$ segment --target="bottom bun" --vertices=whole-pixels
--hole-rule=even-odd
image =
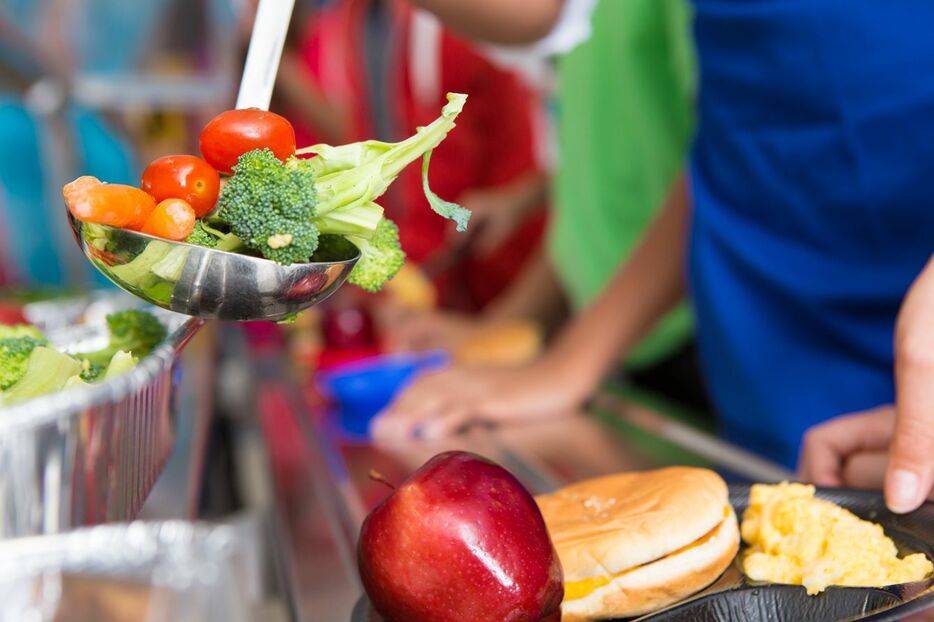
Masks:
[[[712,532],[697,543],[663,558],[619,575],[606,585],[599,588],[583,598],[567,601],[562,604],[562,622],[588,622],[596,620],[636,616],[652,612],[677,602],[708,587],[725,571],[735,557],[739,547],[739,531],[735,512],[730,508],[727,517]]]

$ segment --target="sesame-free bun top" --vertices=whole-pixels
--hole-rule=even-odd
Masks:
[[[529,362],[541,352],[543,340],[540,328],[534,323],[520,320],[480,331],[455,350],[453,358],[457,364],[469,366],[477,365],[490,366],[513,366]]]
[[[673,467],[654,471],[622,473],[584,481],[536,498],[561,561],[566,582],[616,574],[662,558],[699,540],[723,523],[728,502],[728,487],[719,475],[708,469]]]

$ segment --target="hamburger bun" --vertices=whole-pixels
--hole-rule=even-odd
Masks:
[[[406,263],[390,281],[384,286],[384,290],[393,302],[399,307],[406,310],[426,312],[435,309],[437,305],[437,292],[434,285],[424,272],[412,264]]]
[[[474,334],[457,348],[453,356],[455,363],[462,365],[489,365],[500,366],[519,365],[530,361],[540,354],[542,346],[542,333],[534,323],[523,321],[518,321],[482,330]]]
[[[739,533],[736,516],[728,501],[727,486],[717,474],[705,469],[678,467],[642,473],[624,473],[581,482],[537,499],[563,567],[566,589],[562,622],[575,622],[641,615],[665,607],[701,590],[714,582],[731,563],[739,547]]]

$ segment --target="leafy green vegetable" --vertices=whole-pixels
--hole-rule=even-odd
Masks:
[[[173,248],[171,244],[155,241],[151,241],[142,252],[126,264],[112,266],[107,270],[117,279],[130,286],[145,290],[154,285],[161,279],[153,273],[153,267],[165,258]]]
[[[191,244],[220,250],[230,252],[234,252],[243,248],[243,243],[237,236],[229,231],[224,231],[220,229],[229,229],[225,222],[215,218],[215,222],[211,222],[204,220],[197,221],[194,229],[185,242]]]
[[[191,244],[208,248],[216,248],[219,242],[221,235],[219,231],[215,233],[211,231],[209,226],[203,221],[197,221],[193,230],[185,240],[185,242]]]
[[[44,342],[46,339],[39,329],[31,325],[22,324],[14,325],[6,325],[0,324],[0,340],[5,339],[12,339],[24,337],[30,337],[36,340]]]
[[[353,235],[368,237],[372,235],[383,218],[384,209],[374,202],[370,202],[351,209],[334,210],[324,216],[320,217],[314,221],[320,233],[325,234],[344,235],[348,236]]]
[[[91,363],[89,360],[85,359],[80,361],[82,365],[80,374],[80,378],[84,381],[89,383],[98,381],[103,375],[105,371],[105,367],[103,365]]]
[[[467,96],[459,94],[448,94],[448,103],[443,109],[440,117],[426,127],[419,128],[413,136],[399,143],[388,143],[377,141],[367,141],[340,146],[318,145],[299,150],[297,154],[316,153],[308,162],[308,166],[315,172],[318,195],[318,215],[323,217],[336,210],[352,210],[376,200],[384,193],[405,167],[437,147],[455,126],[455,119],[463,109]]]
[[[109,333],[109,344],[104,348],[95,352],[77,354],[76,358],[89,361],[93,365],[108,366],[116,353],[123,351],[132,352],[134,356],[141,358],[146,356],[166,338],[166,329],[158,319],[148,312],[136,310],[126,310],[109,315],[106,319]]]
[[[40,334],[34,336],[33,331],[25,327],[13,328],[2,331],[11,334],[18,334],[22,335],[0,338],[0,391],[5,391],[20,381],[26,372],[28,361],[36,348],[47,345],[45,338]]]
[[[132,353],[124,351],[118,351],[113,356],[103,375],[103,380],[108,380],[129,372],[138,365],[138,360]]]
[[[438,214],[455,222],[457,231],[462,232],[466,231],[471,216],[471,212],[459,205],[442,199],[430,189],[429,185],[428,176],[429,167],[432,151],[428,151],[424,156],[422,178],[423,176],[423,191],[433,210]]]
[[[191,249],[182,245],[178,245],[173,248],[165,257],[154,264],[151,269],[152,273],[158,277],[170,283],[176,283],[180,278],[183,272],[189,256]]]
[[[363,237],[351,236],[346,237],[361,250],[361,256],[348,278],[350,282],[366,291],[374,293],[379,291],[385,282],[389,281],[403,266],[405,259],[405,255],[399,243],[399,231],[394,222],[384,218],[379,224],[372,238],[368,239]]]
[[[81,387],[107,380],[128,372],[136,366],[139,358],[146,356],[165,339],[166,329],[154,315],[145,311],[129,310],[111,314],[107,318],[109,345],[100,351],[71,356],[51,348],[43,335],[35,327],[21,326],[0,326],[0,407],[13,404],[56,391]]]
[[[21,379],[7,390],[0,394],[0,405],[11,405],[63,389],[72,377],[79,376],[81,369],[81,363],[68,355],[48,347],[41,346],[35,348],[29,356],[25,371]]]

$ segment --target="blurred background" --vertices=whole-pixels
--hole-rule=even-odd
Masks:
[[[91,284],[106,286],[85,261],[80,261],[62,215],[61,186],[79,175],[89,174],[118,183],[138,183],[142,168],[157,155],[195,150],[198,127],[219,109],[227,106],[239,75],[237,27],[243,3],[220,0],[189,2],[181,0],[156,0],[141,3],[112,0],[92,0],[88,2],[11,0],[0,3],[0,133],[6,148],[0,159],[0,214],[4,279],[36,287],[81,287]]]

